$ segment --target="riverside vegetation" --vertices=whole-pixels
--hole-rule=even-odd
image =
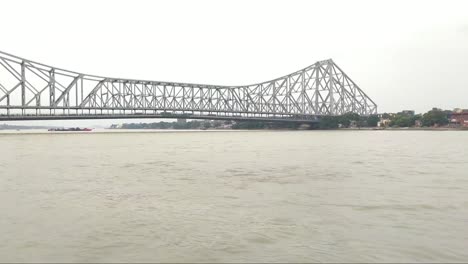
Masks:
[[[413,127],[417,125],[423,127],[443,126],[448,124],[451,111],[435,108],[423,114],[415,114],[411,111],[404,111],[394,114],[390,113],[386,113],[379,115],[364,116],[354,113],[348,113],[337,116],[325,116],[320,119],[319,123],[306,128],[317,129],[332,129],[356,127],[357,128],[370,128],[378,126],[379,121],[384,120],[389,120],[388,127]],[[151,123],[125,123],[118,127],[114,125],[110,128],[133,129],[299,129],[303,127],[300,123],[282,122],[248,121],[207,121],[192,120],[185,122],[168,122],[164,121]]]

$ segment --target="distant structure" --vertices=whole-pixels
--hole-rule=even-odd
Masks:
[[[387,118],[380,118],[380,119],[377,123],[377,127],[388,127],[390,125],[391,121],[391,119]]]
[[[407,115],[409,116],[413,116],[415,115],[415,111],[413,110],[404,110],[400,112],[402,113],[401,114]]]
[[[351,112],[366,116],[377,113],[377,106],[331,59],[317,62],[303,69],[273,80],[250,85],[230,86],[139,80],[95,76],[62,69],[35,62],[0,51],[0,120],[80,119],[131,118],[172,118],[275,121],[316,122],[323,116],[333,116]]]
[[[468,109],[465,109],[455,108],[451,114],[450,121],[450,123],[464,127],[468,127]]]

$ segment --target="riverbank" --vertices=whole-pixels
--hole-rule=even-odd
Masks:
[[[363,130],[388,131],[468,131],[468,128],[464,127],[409,127],[389,128],[368,127],[363,127],[365,128],[346,128],[330,129],[333,130]],[[321,130],[327,130],[325,129],[318,129]]]
[[[331,131],[402,131],[468,131],[468,128],[449,128],[445,127],[439,128],[426,127],[416,128],[373,128],[366,127],[362,128],[353,128],[317,129],[270,128],[235,129],[221,128],[197,129],[151,129],[147,128],[119,129],[114,128],[112,129],[95,129],[92,131],[81,132],[77,131],[57,132],[53,131],[49,131],[46,129],[22,129],[0,130],[0,134],[4,135],[13,134],[89,134],[93,134],[97,133],[101,134],[110,133],[161,133],[168,132],[166,133],[175,132],[226,132],[265,131]]]

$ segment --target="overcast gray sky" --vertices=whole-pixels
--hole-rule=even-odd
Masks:
[[[449,109],[460,107],[468,108],[468,1],[227,1],[78,1],[0,1],[0,50],[50,65],[76,71],[103,76],[227,85],[240,85],[260,82],[287,74],[320,60],[331,58],[379,105],[379,112],[394,112],[404,109],[413,109],[419,112],[425,112],[434,106]],[[123,121],[92,121],[30,122],[22,124],[108,124]]]

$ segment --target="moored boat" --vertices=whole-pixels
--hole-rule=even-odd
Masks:
[[[78,131],[91,131],[94,129],[90,128],[81,128],[78,127],[74,128],[54,128],[48,129],[48,131],[61,132]]]

